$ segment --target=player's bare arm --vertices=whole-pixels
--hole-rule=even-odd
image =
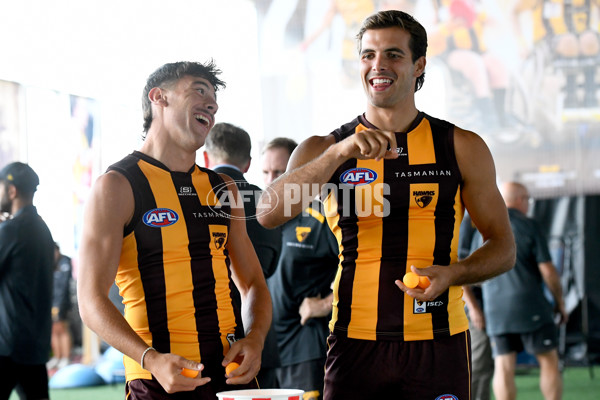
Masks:
[[[222,362],[224,366],[233,361],[239,362],[240,366],[232,372],[227,381],[228,384],[242,384],[250,382],[259,372],[264,342],[270,326],[272,317],[272,308],[271,299],[260,264],[246,230],[243,204],[238,207],[231,207],[232,217],[230,221],[230,230],[227,245],[232,267],[232,276],[242,298],[242,315],[246,332],[246,337],[234,343]],[[233,180],[226,175],[220,174],[223,179],[227,182],[233,199],[238,198],[238,190]]]
[[[496,183],[497,176],[494,163],[489,149],[481,137],[472,132],[456,128],[455,135],[455,148],[457,160],[463,179],[463,186],[461,194],[465,206],[483,239],[483,245],[468,257],[457,264],[457,274],[453,278],[452,285],[460,285],[476,283],[489,279],[509,270],[515,265],[516,249],[507,209]]]
[[[86,205],[86,213],[80,255],[80,266],[78,280],[78,301],[83,322],[109,344],[126,355],[139,362],[148,346],[132,329],[119,311],[108,298],[108,293],[115,279],[119,263],[123,237],[123,229],[132,217],[134,208],[134,199],[131,187],[126,179],[117,172],[108,172],[100,177],[94,185],[89,199]],[[144,358],[144,368],[151,371],[168,393],[185,390],[190,390],[209,381],[209,378],[201,378],[201,373],[195,380],[179,375],[183,367],[199,369],[198,363],[173,354],[161,354],[155,351],[149,351]]]
[[[395,158],[399,155],[391,149],[396,149],[395,133],[391,132],[370,129],[356,133],[337,143],[332,135],[322,136],[314,136],[302,142],[292,154],[286,173],[281,176],[270,185],[269,190],[264,192],[258,207],[264,210],[269,208],[269,212],[261,212],[258,221],[267,228],[273,228],[282,224],[299,214],[318,193],[302,193],[301,200],[292,204],[287,204],[283,201],[286,197],[286,185],[293,184],[298,185],[302,191],[310,189],[312,184],[317,184],[320,189],[330,178],[333,173],[342,163],[351,158],[364,159],[372,159]],[[275,192],[279,200],[276,204],[266,201],[266,194]]]
[[[483,245],[468,257],[450,266],[435,266],[419,269],[412,267],[413,272],[430,278],[431,284],[427,289],[409,289],[400,280],[396,281],[397,286],[411,296],[422,301],[432,300],[440,295],[451,286],[461,286],[480,282],[506,272],[514,266],[515,258],[515,245],[506,207],[496,184],[496,171],[490,151],[484,141],[477,134],[455,127],[455,151],[459,168],[463,179],[461,194],[463,202],[473,221],[483,238]]]

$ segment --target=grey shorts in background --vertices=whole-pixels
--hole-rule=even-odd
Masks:
[[[493,356],[508,354],[514,352],[518,353],[524,350],[528,353],[533,355],[547,352],[558,348],[558,331],[556,326],[552,323],[544,325],[535,331],[523,333],[510,333],[502,335],[490,336],[490,341],[492,348],[492,352]]]

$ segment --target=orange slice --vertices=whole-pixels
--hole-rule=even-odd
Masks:
[[[228,364],[225,369],[226,373],[226,375],[230,375],[229,374],[240,366],[239,364],[235,362],[232,362]]]
[[[182,375],[187,377],[189,378],[193,378],[197,377],[200,371],[186,368],[183,368],[183,369],[181,372]]]
[[[409,288],[414,288],[418,286],[419,282],[419,276],[416,274],[412,272],[407,272],[404,277],[403,280],[404,285],[408,287]]]

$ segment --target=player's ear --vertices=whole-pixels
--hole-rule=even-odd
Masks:
[[[8,197],[10,200],[14,200],[18,195],[18,190],[15,185],[11,184],[7,184],[7,191]]]
[[[148,96],[151,102],[152,103],[160,106],[164,106],[168,105],[165,91],[162,89],[158,87],[153,87],[149,92]]]
[[[422,56],[416,60],[415,63],[415,77],[418,77],[422,75],[425,71],[426,62],[426,58],[423,56]]]

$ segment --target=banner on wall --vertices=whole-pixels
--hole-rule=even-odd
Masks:
[[[98,130],[98,105],[96,100],[62,93],[43,88],[24,86],[0,81],[0,148],[3,164],[17,160],[30,164],[40,178],[40,184],[33,202],[48,225],[55,240],[59,242],[62,251],[76,260],[82,224],[83,206],[91,187],[93,170],[99,159],[97,142]],[[22,98],[22,104],[18,101]]]
[[[417,107],[433,116],[448,120],[463,128],[477,132],[486,141],[495,159],[499,180],[518,180],[524,182],[535,197],[553,197],[567,195],[600,193],[600,109],[598,96],[600,55],[599,15],[600,7],[597,2],[581,0],[556,0],[509,2],[497,0],[435,0],[427,1],[401,0],[255,0],[258,19],[265,137],[287,136],[299,141],[316,134],[324,135],[363,112],[365,100],[360,82],[355,36],[364,18],[379,10],[399,9],[410,13],[426,27],[429,42],[425,85],[416,95]]]

